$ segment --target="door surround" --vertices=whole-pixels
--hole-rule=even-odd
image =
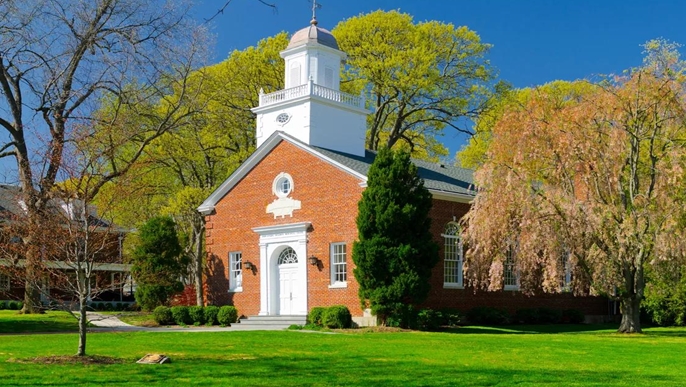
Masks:
[[[310,221],[280,225],[259,227],[251,229],[259,235],[260,257],[259,275],[260,279],[260,308],[259,315],[279,315],[279,275],[278,258],[280,253],[288,247],[292,248],[298,256],[298,262],[294,264],[297,269],[297,284],[293,290],[298,293],[297,302],[292,305],[292,315],[307,315],[307,232],[311,225]]]

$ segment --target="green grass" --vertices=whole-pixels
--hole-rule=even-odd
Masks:
[[[43,314],[35,314],[27,315],[19,314],[18,311],[10,310],[0,310],[0,334],[5,333],[59,332],[70,331],[78,331],[78,321],[73,316],[66,312],[58,311],[48,311]]]
[[[477,327],[458,328],[448,333],[400,332],[323,334],[298,331],[201,333],[197,332],[162,332],[94,333],[88,336],[89,354],[114,357],[123,360],[121,364],[95,365],[67,364],[39,364],[22,361],[40,356],[75,354],[77,342],[76,334],[2,336],[0,347],[0,385],[138,385],[142,386],[171,385],[268,386],[278,385],[447,386],[686,386],[686,329],[650,328],[645,335],[619,335],[610,326],[494,327],[493,328]],[[164,365],[139,365],[134,362],[147,353],[161,353],[171,357],[173,363]]]

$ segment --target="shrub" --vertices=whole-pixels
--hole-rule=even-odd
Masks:
[[[158,306],[167,304],[169,298],[178,291],[183,290],[183,284],[179,282],[173,286],[149,285],[143,284],[139,284],[135,293],[135,299],[137,303],[143,310],[150,311]]]
[[[518,309],[514,316],[514,322],[518,323],[527,324],[536,324],[540,323],[540,317],[538,309],[528,308]]]
[[[543,307],[538,308],[539,322],[542,324],[556,324],[561,322],[562,318],[562,313],[560,310]]]
[[[204,317],[205,324],[210,325],[215,325],[219,324],[217,319],[219,311],[219,307],[211,305],[207,306],[203,309]]]
[[[329,328],[339,328],[337,329],[350,328],[352,325],[352,318],[351,314],[349,310],[346,306],[340,305],[332,306],[326,309],[322,316],[322,326]]]
[[[428,308],[426,309],[421,309],[417,314],[417,326],[420,330],[429,331],[437,331],[442,324],[443,318],[441,312]]]
[[[105,309],[107,311],[113,311],[114,309],[114,307],[112,303],[107,303],[106,302],[104,310]]]
[[[585,317],[584,313],[579,310],[575,309],[568,309],[562,312],[562,321],[565,322],[575,324],[579,324],[584,322]]]
[[[2,310],[6,309],[6,305],[5,301],[0,301],[0,310]]]
[[[386,317],[385,322],[385,326],[392,327],[396,327],[413,329],[417,329],[417,312],[412,305],[397,305],[394,312]]]
[[[442,320],[441,325],[452,327],[458,326],[462,323],[463,317],[463,313],[456,309],[448,308],[439,309],[440,314],[441,312]]]
[[[322,317],[324,313],[327,308],[323,307],[315,307],[310,310],[310,312],[307,318],[307,323],[321,326],[322,324]]]
[[[15,301],[10,301],[8,304],[8,309],[11,310],[20,310],[21,308],[19,304],[19,302]]]
[[[153,312],[153,317],[156,322],[161,325],[168,325],[174,322],[173,316],[171,311],[169,307],[163,306],[158,306]]]
[[[188,311],[190,319],[193,324],[201,325],[205,323],[204,311],[202,306],[190,306],[189,308],[188,306]]]
[[[191,319],[189,314],[188,307],[184,306],[175,306],[171,307],[171,311],[173,318],[174,322],[175,322],[179,325],[188,325],[192,323]]]
[[[217,321],[224,326],[230,326],[231,324],[236,322],[238,318],[238,314],[237,309],[233,306],[222,306],[219,310],[217,317]]]
[[[506,311],[495,308],[489,307],[476,307],[467,312],[467,318],[471,324],[484,325],[498,325],[507,324],[509,321],[509,315]]]

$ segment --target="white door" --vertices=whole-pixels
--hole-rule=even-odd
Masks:
[[[297,305],[298,297],[297,290],[297,285],[298,269],[296,265],[279,265],[279,310],[278,315],[292,315],[295,309],[294,306]]]

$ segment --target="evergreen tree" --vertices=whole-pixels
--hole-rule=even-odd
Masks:
[[[412,306],[422,302],[427,296],[430,288],[429,279],[432,269],[438,261],[438,246],[432,240],[429,214],[432,204],[431,195],[423,185],[423,181],[418,175],[416,166],[412,164],[408,153],[401,151],[397,153],[382,147],[370,168],[368,176],[368,184],[358,205],[357,227],[359,240],[353,245],[353,260],[356,266],[354,274],[360,286],[359,294],[363,307],[369,305],[374,313],[385,323],[387,317],[400,314]]]
[[[132,265],[132,275],[137,284],[137,289],[135,295],[137,303],[145,310],[152,310],[157,306],[165,304],[174,293],[184,290],[180,279],[187,265],[186,258],[181,255],[182,249],[179,243],[174,221],[169,217],[156,217],[151,219],[140,228],[138,244],[133,252],[131,261]]]

